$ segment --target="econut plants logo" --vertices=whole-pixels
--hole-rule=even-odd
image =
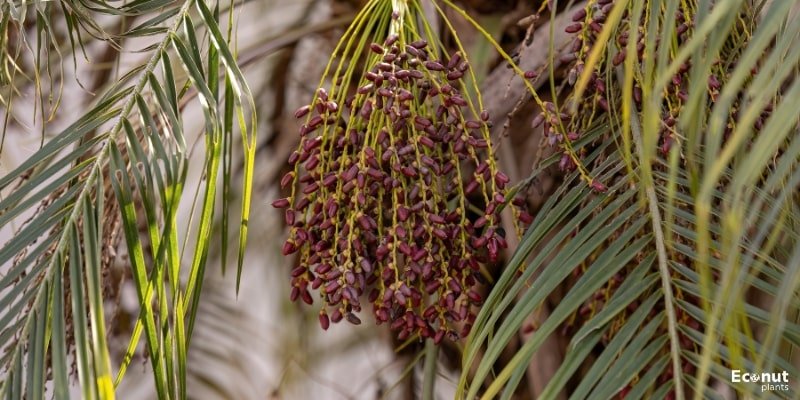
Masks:
[[[777,372],[770,372],[754,373],[738,370],[731,370],[731,383],[751,383],[760,384],[762,393],[770,391],[787,391],[790,389],[789,382],[789,375],[787,371]]]

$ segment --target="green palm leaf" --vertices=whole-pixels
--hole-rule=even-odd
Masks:
[[[603,131],[590,147],[595,157],[583,160],[599,180],[616,182],[605,196],[597,194],[568,178],[539,213],[490,294],[465,347],[459,397],[468,398],[511,398],[537,350],[559,328],[573,330],[563,363],[544,389],[540,398],[556,398],[565,393],[576,399],[607,399],[624,393],[632,398],[718,398],[709,382],[755,397],[795,398],[792,390],[761,393],[757,384],[731,383],[731,369],[759,372],[786,371],[793,377],[798,373],[791,359],[798,346],[800,244],[797,221],[800,150],[798,119],[791,100],[800,95],[796,72],[800,62],[796,42],[800,23],[790,16],[791,2],[776,2],[766,9],[761,2],[732,1],[615,2],[571,96],[581,99],[595,71],[608,76],[616,119],[596,121],[592,127]],[[691,60],[688,95],[677,113],[676,142],[661,159],[658,151],[668,85],[687,59]],[[506,364],[494,369],[512,339],[516,338],[527,317],[564,285],[569,288],[556,307]],[[689,6],[695,18],[693,34],[679,44],[673,14]],[[705,88],[721,64],[731,63],[737,57],[713,102]],[[614,38],[628,31],[628,44],[617,50]],[[611,61],[619,50],[625,53],[625,62],[615,67]],[[642,20],[642,30],[629,29],[629,20]],[[641,102],[635,99],[634,85],[641,89]],[[766,118],[763,113],[770,103],[775,105]],[[597,144],[617,146],[607,150]]]
[[[240,274],[246,237],[255,146],[255,106],[230,46],[231,36],[223,36],[218,25],[219,7],[212,12],[203,1],[191,0],[183,3],[142,1],[115,8],[102,2],[92,12],[145,15],[160,11],[127,33],[137,35],[162,34],[145,65],[137,67],[106,92],[89,112],[49,141],[19,167],[0,179],[0,189],[7,193],[0,202],[0,226],[9,230],[26,217],[14,236],[0,251],[0,265],[11,265],[8,273],[0,278],[0,333],[3,342],[2,368],[6,371],[0,384],[2,398],[44,398],[44,384],[52,370],[55,397],[66,398],[68,391],[68,366],[72,347],[83,399],[114,398],[114,388],[122,378],[143,333],[159,398],[186,398],[186,354],[196,314],[219,201],[227,208],[232,206],[230,189],[234,165],[229,161],[222,166],[223,149],[232,150],[238,141],[244,154],[238,256]],[[113,369],[106,339],[103,296],[103,275],[113,258],[106,253],[121,229],[130,255],[131,270],[141,308],[124,362]],[[183,110],[190,99],[197,99],[204,109],[205,175],[197,190],[203,200],[198,210],[199,224],[187,230],[178,228],[177,209],[184,196],[190,162],[184,132]],[[66,18],[93,18],[76,12],[86,8],[71,8]],[[191,258],[187,281],[182,282],[182,262]],[[225,227],[232,216],[226,210],[221,222]],[[219,185],[224,186],[223,197],[216,194]],[[195,243],[187,251],[184,245],[189,239]],[[220,251],[227,252],[227,238]],[[242,139],[233,139],[237,130]]]

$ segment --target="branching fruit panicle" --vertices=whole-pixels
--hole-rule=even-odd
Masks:
[[[283,248],[284,254],[299,254],[299,266],[292,271],[292,299],[313,303],[312,290],[317,292],[323,304],[319,320],[324,329],[343,319],[358,325],[365,300],[371,303],[377,322],[390,324],[401,339],[417,336],[441,341],[445,337],[454,340],[468,333],[482,299],[476,287],[481,280],[481,263],[496,261],[500,251],[508,246],[498,225],[509,178],[497,169],[488,127],[489,116],[470,96],[469,64],[464,54],[457,52],[446,58],[440,53],[443,46],[423,39],[413,22],[421,20],[420,6],[414,1],[406,1],[403,12],[397,12],[387,0],[369,2],[364,10],[372,13],[369,20],[357,18],[358,26],[341,40],[347,45],[338,55],[330,92],[320,87],[312,103],[297,110],[295,116],[303,119],[299,149],[288,158],[293,170],[284,177],[281,184],[292,187],[292,196],[274,201],[273,206],[283,209],[291,232]],[[372,24],[384,30],[384,38],[374,42]],[[359,59],[365,59],[364,72],[357,72]],[[391,20],[380,21],[379,12],[385,13]],[[462,328],[457,333],[454,322]]]

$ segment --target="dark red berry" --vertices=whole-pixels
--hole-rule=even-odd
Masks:
[[[278,208],[280,209],[289,207],[291,203],[290,202],[288,198],[284,198],[273,201],[272,205],[274,208]]]
[[[565,28],[565,32],[570,33],[576,33],[580,31],[581,31],[583,25],[581,24],[583,23],[575,23],[570,25]]]

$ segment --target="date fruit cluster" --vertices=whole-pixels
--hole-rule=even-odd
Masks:
[[[290,232],[282,253],[299,255],[299,265],[291,272],[292,298],[312,305],[315,291],[322,302],[319,320],[322,328],[343,320],[358,325],[365,302],[370,303],[377,322],[390,324],[400,339],[414,337],[455,340],[468,333],[482,298],[475,286],[481,281],[482,263],[495,261],[506,243],[499,225],[499,213],[506,201],[505,191],[510,179],[496,168],[488,127],[489,113],[476,110],[464,89],[465,74],[469,74],[469,65],[458,52],[447,60],[435,59],[425,40],[406,43],[395,34],[382,43],[370,44],[372,65],[363,74],[358,85],[340,105],[333,94],[319,88],[312,103],[297,110],[295,117],[303,119],[299,149],[288,158],[293,170],[284,175],[281,184],[292,189],[292,196],[274,201],[273,206],[283,209]]]

